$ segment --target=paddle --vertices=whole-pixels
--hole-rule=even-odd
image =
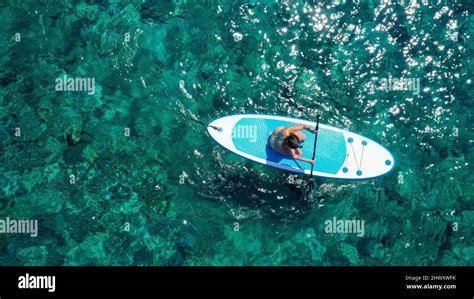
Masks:
[[[318,133],[315,133],[315,137],[313,151],[312,160],[316,159],[315,158],[316,148],[317,143]],[[310,178],[310,183],[311,189],[312,189],[314,185],[314,181],[313,174],[314,162],[311,167]],[[322,114],[318,114],[316,115],[317,121],[315,132],[316,131],[319,129],[319,122],[321,115]]]

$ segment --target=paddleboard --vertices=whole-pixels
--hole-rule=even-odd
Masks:
[[[311,163],[300,161],[274,151],[267,142],[270,133],[276,128],[303,124],[315,129],[316,123],[311,121],[278,116],[245,114],[222,117],[210,123],[208,129],[208,133],[214,140],[225,148],[240,156],[265,165],[300,174],[310,175],[311,169]],[[320,123],[320,131],[318,136],[316,152],[316,161],[313,171],[313,175],[323,177],[343,179],[367,179],[377,177],[387,173],[394,167],[394,159],[391,153],[381,145],[370,139],[355,133]],[[314,140],[314,134],[305,130],[301,130],[307,137],[302,146],[303,157],[310,159],[312,158]]]

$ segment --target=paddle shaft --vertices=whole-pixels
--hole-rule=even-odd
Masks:
[[[315,133],[315,137],[313,151],[312,159],[314,162],[316,151],[316,147],[317,143],[318,133]],[[321,116],[319,113],[317,116],[317,122],[315,131],[317,131],[319,128],[319,121]],[[311,182],[313,179],[313,173],[314,163],[312,163],[311,168],[310,177],[311,175]]]

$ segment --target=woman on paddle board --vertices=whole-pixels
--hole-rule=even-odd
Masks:
[[[269,139],[269,144],[272,149],[277,152],[283,154],[290,156],[295,159],[302,161],[307,162],[314,165],[314,160],[302,157],[303,153],[299,145],[304,142],[306,138],[306,135],[299,131],[306,130],[314,134],[320,132],[312,129],[306,125],[294,125],[296,126],[282,127],[278,127],[270,134]]]

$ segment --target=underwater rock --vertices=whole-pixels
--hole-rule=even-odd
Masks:
[[[100,13],[99,9],[97,5],[90,5],[86,3],[82,2],[81,2],[76,5],[74,10],[77,15],[80,18],[78,19],[85,18],[91,21],[96,19]]]
[[[36,167],[29,172],[25,172],[22,177],[22,180],[23,184],[28,191],[29,192],[31,192],[34,186],[41,185],[41,184],[43,180],[43,175],[42,168],[40,167]]]
[[[309,229],[298,232],[292,238],[287,240],[280,244],[281,247],[273,254],[276,264],[293,265],[295,266],[300,265],[323,265],[323,257],[326,252],[326,247],[321,244],[316,238],[315,232],[313,228],[309,228]],[[291,252],[299,252],[299,256],[298,260],[292,259],[293,253]],[[282,257],[280,259],[274,256],[275,254]]]
[[[67,1],[57,0],[40,0],[42,1],[38,1],[42,4],[38,6],[41,13],[43,15],[48,18],[45,18],[47,21],[49,18],[54,19],[64,13],[64,11],[68,11],[68,9],[71,9],[71,3]],[[46,27],[50,27],[50,24],[46,24]]]
[[[403,198],[413,198],[415,194],[415,196],[420,193],[421,188],[418,182],[416,174],[411,170],[406,170],[404,171],[400,171],[397,176],[398,184],[397,184],[395,189],[399,195]]]
[[[296,81],[295,82],[295,87],[296,91],[303,94],[307,96],[317,96],[321,94],[321,89],[318,85],[319,82],[314,72],[310,70],[304,70],[298,77]]]
[[[375,244],[374,249],[371,255],[372,256],[377,260],[379,265],[381,264],[384,265],[388,265],[390,261],[392,258],[392,253],[391,253],[389,248],[384,247],[384,245],[380,243],[376,243],[378,244]]]
[[[87,266],[94,266],[103,265],[107,259],[107,255],[104,250],[103,241],[99,239],[99,235],[87,237],[82,243],[75,247],[70,250],[67,254],[64,261],[64,266],[80,266],[78,265]]]
[[[70,119],[68,124],[65,130],[64,136],[68,145],[72,146],[80,142],[83,128],[83,121],[82,117],[76,117],[71,119]]]
[[[47,247],[43,245],[44,246],[35,246],[24,248],[20,248],[17,253],[17,258],[26,266],[44,266],[48,265],[47,260],[48,262],[48,251]]]
[[[113,201],[122,202],[126,201],[130,199],[132,194],[132,190],[131,188],[127,186],[115,185],[116,186],[111,186],[107,188],[107,190],[110,194],[108,197],[108,199]]]
[[[185,261],[184,255],[182,253],[176,252],[167,262],[167,266],[177,266],[179,267],[184,265]]]
[[[153,253],[149,250],[146,248],[142,248],[140,249],[135,251],[133,256],[133,260],[134,264],[139,265],[153,265],[154,257]]]
[[[63,152],[63,151],[66,147],[66,145],[60,142],[58,139],[51,136],[48,136],[46,142],[40,142],[40,144],[45,150],[45,154],[49,154],[45,160],[48,163],[52,163],[53,161],[57,161],[59,157]]]
[[[15,122],[15,127],[21,129],[21,135],[20,139],[26,141],[37,141],[40,137],[46,130],[47,126],[43,123],[41,123],[37,116],[31,111],[26,112],[26,113],[19,115]]]
[[[172,0],[164,0],[162,1],[148,1],[144,2],[140,8],[140,14],[143,19],[148,19],[152,21],[163,22],[167,21],[170,17],[170,13],[175,10],[175,6]]]
[[[86,146],[85,144],[77,144],[79,145],[69,146],[63,151],[63,156],[64,160],[67,165],[72,166],[78,165],[84,162],[83,151]]]
[[[242,52],[246,55],[249,55],[258,51],[259,42],[254,36],[248,35],[250,36],[246,36],[243,38],[241,43],[239,43],[239,47]]]
[[[116,172],[118,169],[119,165],[118,161],[114,161],[113,159],[109,158],[107,158],[99,157],[95,164],[97,169],[99,169],[101,173],[105,176],[110,177],[114,177]]]
[[[20,188],[20,181],[19,183],[20,174],[17,172],[12,171],[8,171],[6,172],[2,172],[0,178],[0,185],[1,197],[8,198],[13,197],[15,194]]]
[[[461,253],[465,260],[467,264],[468,265],[472,265],[474,262],[474,246],[469,246],[464,248]]]
[[[19,88],[19,92],[23,93],[24,94],[31,94],[35,89],[35,80],[30,76],[24,78],[20,75],[16,78],[21,82]],[[35,97],[26,97],[25,96],[24,101],[31,106],[35,105],[37,100]],[[18,78],[22,77],[21,78],[21,79]]]
[[[4,196],[0,196],[0,216],[6,215],[5,214],[9,207],[12,202],[13,201],[9,198]]]
[[[208,79],[213,75],[214,71],[214,67],[212,64],[208,63],[204,63],[201,68],[200,71],[200,75],[203,80],[207,80]]]
[[[140,15],[137,9],[131,4],[129,4],[118,13],[112,17],[106,14],[101,14],[94,29],[94,35],[91,39],[94,41],[93,46],[101,57],[110,57],[115,58],[121,64],[129,63],[135,56],[138,46],[138,39],[142,31],[140,20]]]
[[[83,154],[85,159],[89,164],[93,164],[99,157],[97,153],[92,147],[88,146],[87,145],[84,149]]]
[[[35,111],[38,116],[42,121],[47,122],[51,118],[52,114],[53,107],[52,106],[52,102],[44,100],[41,100],[39,104],[37,106]]]
[[[33,193],[27,193],[21,196],[17,196],[15,200],[15,209],[12,213],[12,217],[16,217],[19,219],[35,219],[36,215],[49,215],[58,213],[62,208],[63,205],[66,201],[66,197],[61,193],[57,191],[48,189],[40,189]]]
[[[0,144],[5,145],[3,144],[8,144],[11,138],[6,125],[4,123],[0,122]]]
[[[343,254],[349,261],[351,265],[358,265],[360,261],[359,254],[356,248],[353,246],[349,244],[343,244],[342,246],[342,250]]]
[[[106,264],[117,265],[133,265],[133,257],[129,255],[130,243],[132,242],[132,238],[129,233],[123,231],[118,233],[116,229],[112,229],[107,233],[107,237],[104,241],[104,250],[109,256],[107,260]],[[107,219],[103,218],[100,220],[107,223]],[[110,224],[110,228],[114,227],[112,223]],[[121,226],[114,226],[117,228]],[[115,224],[118,225],[119,223]]]
[[[194,242],[195,242],[195,238],[189,234],[185,234],[185,235],[179,238],[176,242],[177,246],[181,249],[185,249],[193,246]]]

